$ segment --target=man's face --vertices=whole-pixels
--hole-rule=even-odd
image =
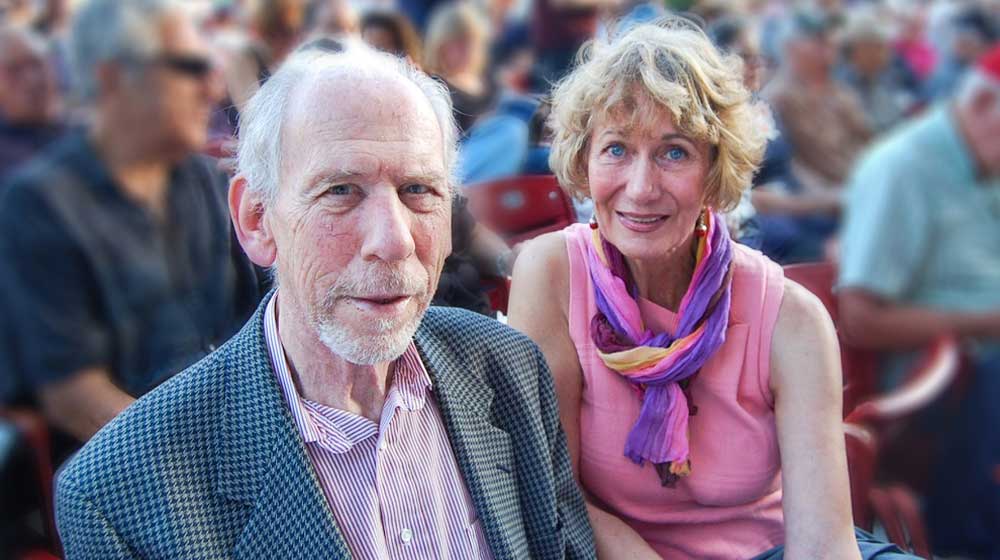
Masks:
[[[39,46],[31,44],[28,40],[13,37],[2,42],[0,56],[0,118],[12,124],[33,126],[49,124],[55,119],[57,110],[57,100],[55,82],[51,67],[47,60],[44,52]]]
[[[886,42],[876,38],[871,38],[858,41],[851,47],[851,61],[856,70],[862,75],[868,78],[874,78],[881,74],[891,61],[891,53],[889,45]]]
[[[835,57],[835,53],[832,43],[826,34],[817,34],[817,35],[801,37],[792,41],[791,49],[793,69],[798,76],[804,79],[819,79],[828,76]]]
[[[443,262],[451,251],[450,196],[441,130],[428,101],[414,85],[393,77],[360,79],[346,74],[318,78],[291,95],[291,112],[283,125],[281,180],[277,196],[265,215],[275,243],[281,291],[295,302],[321,340],[332,352],[357,365],[392,361],[404,352],[435,290]]]
[[[135,83],[130,83],[131,91],[124,93],[135,107],[138,123],[150,137],[151,143],[170,153],[186,154],[201,149],[207,140],[207,128],[211,111],[220,98],[219,79],[212,70],[210,54],[206,44],[190,20],[179,12],[166,17],[161,26],[161,49],[148,60],[140,61],[141,68]]]

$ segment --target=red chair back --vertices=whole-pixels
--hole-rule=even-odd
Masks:
[[[512,244],[530,239],[543,233],[560,230],[576,221],[576,214],[569,196],[559,185],[555,177],[550,175],[517,177],[467,186],[463,191],[469,200],[469,210],[477,220]]]
[[[843,413],[845,417],[863,400],[876,394],[878,359],[875,353],[847,345],[837,330],[840,342],[844,389],[843,398]],[[836,281],[837,269],[833,263],[824,262],[789,265],[784,268],[785,276],[803,286],[819,298],[825,306],[835,325],[838,325],[839,315],[837,300],[832,288]]]

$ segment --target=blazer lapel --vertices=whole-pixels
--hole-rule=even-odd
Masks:
[[[492,409],[494,390],[482,379],[486,372],[478,371],[473,364],[456,365],[449,351],[428,329],[420,328],[415,337],[416,345],[433,384],[433,390],[439,405],[454,455],[482,524],[483,530],[495,558],[513,558],[526,557],[528,553],[527,540],[523,530],[514,467],[515,459],[510,435],[494,424]]]
[[[222,425],[216,447],[219,451],[215,482],[217,492],[229,499],[247,504],[253,510],[236,541],[233,558],[350,558],[350,553],[332,515],[301,438],[296,429],[279,387],[268,356],[263,330],[263,314],[269,295],[244,329],[229,343]]]

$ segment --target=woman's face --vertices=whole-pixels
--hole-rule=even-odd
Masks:
[[[380,51],[392,54],[396,56],[406,56],[401,45],[397,44],[395,35],[388,29],[384,27],[376,25],[369,25],[362,30],[362,38],[367,44]]]
[[[482,42],[472,35],[461,35],[453,38],[444,43],[441,48],[443,67],[448,74],[457,74],[468,71],[477,72],[482,68],[483,52]]]
[[[595,212],[602,234],[628,258],[646,261],[668,257],[676,251],[689,247],[699,215],[705,203],[705,183],[711,163],[711,152],[709,143],[687,137],[676,128],[668,111],[644,99],[637,107],[638,125],[629,127],[624,120],[611,117],[600,120],[591,135],[588,159],[589,189],[595,205]]]

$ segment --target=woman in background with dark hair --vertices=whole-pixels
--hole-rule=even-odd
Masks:
[[[374,48],[397,56],[406,58],[419,67],[422,61],[422,52],[421,39],[407,17],[401,13],[377,10],[366,13],[361,19],[360,30],[362,39]]]

